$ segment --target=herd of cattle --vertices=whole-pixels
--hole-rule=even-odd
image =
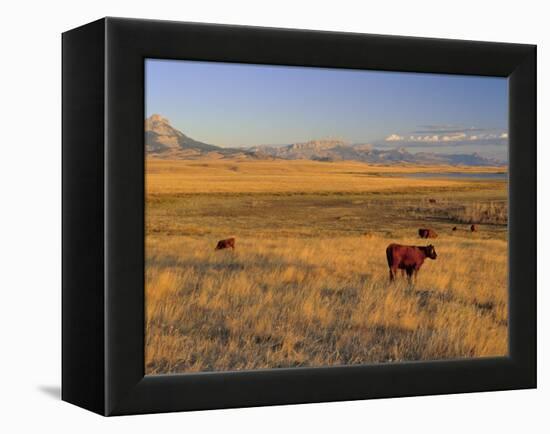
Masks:
[[[432,229],[426,228],[422,228],[418,230],[419,237],[422,238],[437,238],[437,233]],[[478,231],[478,227],[476,224],[472,224],[469,228],[471,232],[476,232]],[[452,228],[453,232],[459,230],[456,226]]]
[[[389,270],[389,277],[390,281],[394,281],[398,270],[405,273],[410,283],[416,276],[426,258],[434,260],[438,257],[433,245],[423,246],[409,246],[392,243],[386,247],[386,254]],[[216,246],[215,250],[221,250],[230,248],[235,250],[235,237],[219,240]],[[418,232],[419,238],[437,238],[437,234],[433,229],[427,228],[420,228]],[[478,232],[478,227],[474,223],[470,227],[470,232]],[[456,231],[458,227],[454,226],[451,231]]]

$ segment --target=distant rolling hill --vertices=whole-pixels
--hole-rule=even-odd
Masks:
[[[504,164],[497,160],[484,157],[476,153],[468,154],[445,154],[430,152],[412,153],[403,148],[391,149],[377,149],[367,144],[349,144],[340,140],[317,140],[280,146],[261,145],[248,148],[225,148],[205,143],[192,139],[173,127],[167,119],[158,114],[154,114],[145,120],[145,144],[147,154],[156,158],[175,159],[222,159],[229,158],[252,159],[276,159],[297,160],[302,159],[318,161],[357,161],[382,164],[436,164],[482,166],[496,166]]]

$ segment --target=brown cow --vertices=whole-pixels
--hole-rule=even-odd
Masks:
[[[473,224],[472,224],[470,228],[471,232],[476,232],[478,228],[477,225]]]
[[[418,230],[419,237],[422,238],[437,238],[437,233],[432,229],[426,228],[422,228]]]
[[[436,199],[430,198],[429,200],[429,204],[430,203],[434,204],[437,203]]]
[[[386,254],[389,270],[390,281],[395,280],[395,275],[398,269],[403,270],[406,272],[409,283],[411,283],[413,277],[415,277],[426,258],[429,258],[435,260],[437,256],[435,249],[433,245],[423,246],[407,246],[391,243],[386,250]]]
[[[457,227],[456,226],[452,228],[452,231],[457,231]]]
[[[216,250],[220,250],[230,248],[233,250],[235,249],[235,238],[227,238],[229,239],[219,240],[215,249]]]

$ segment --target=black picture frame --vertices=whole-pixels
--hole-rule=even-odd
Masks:
[[[115,415],[422,395],[503,390],[536,387],[536,46],[527,45],[263,28],[114,18],[105,18],[62,34],[63,195],[62,324],[62,399],[103,415]],[[144,376],[144,58],[200,60],[265,64],[509,77],[509,357],[370,365]]]

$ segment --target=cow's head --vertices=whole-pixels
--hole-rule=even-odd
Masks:
[[[436,260],[435,259],[437,258],[437,254],[433,245],[429,245],[425,247],[425,251],[428,258]]]

